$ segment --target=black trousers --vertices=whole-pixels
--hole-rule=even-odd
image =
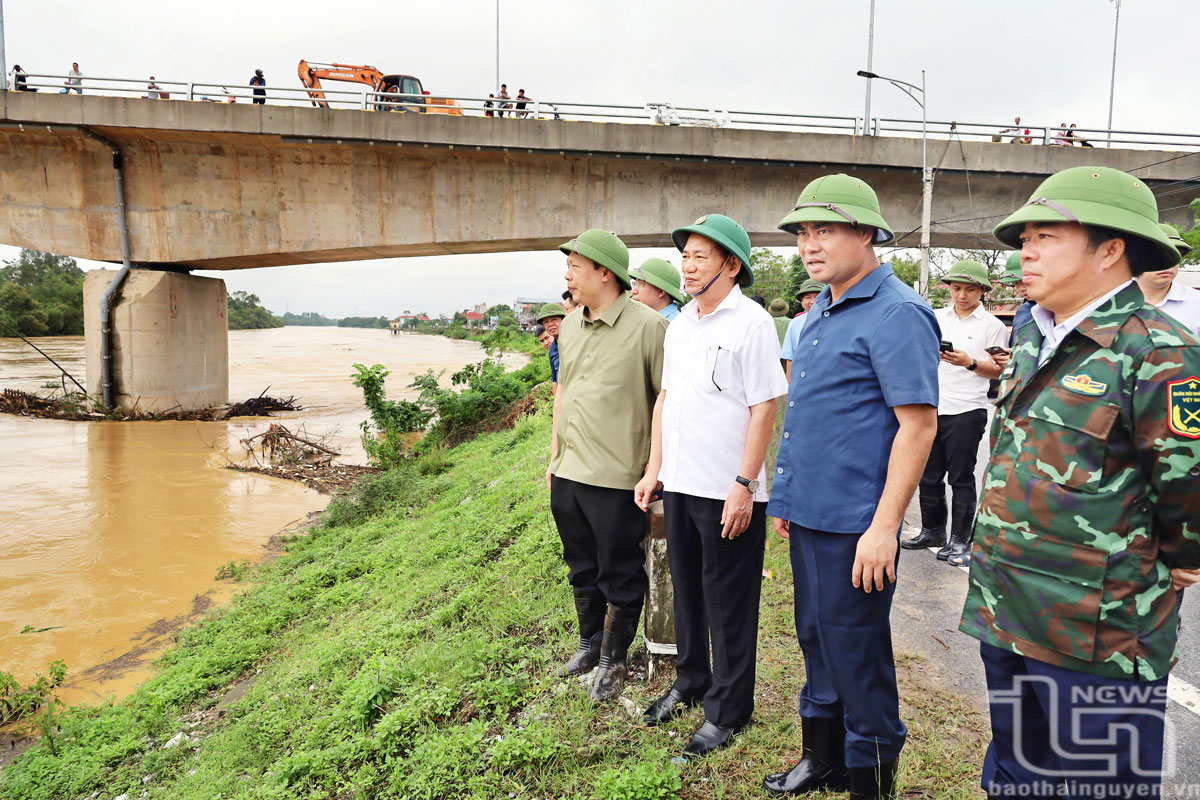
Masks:
[[[975,469],[979,444],[986,428],[987,412],[984,408],[953,415],[939,415],[937,433],[920,482],[920,492],[923,497],[943,498],[945,490],[942,478],[946,478],[952,489],[952,501],[957,504],[972,504],[976,503]]]
[[[563,546],[564,559],[569,567],[569,583],[576,588],[598,587],[609,604],[618,608],[641,610],[648,585],[641,542],[646,533],[647,523],[645,513],[634,504],[632,489],[621,490],[591,485],[552,476],[551,509]]]
[[[686,697],[703,696],[705,719],[722,727],[737,728],[749,722],[753,710],[759,606],[766,531],[765,503],[754,503],[749,527],[735,539],[721,539],[723,501],[664,491],[664,508],[668,555],[674,591],[675,628],[678,653],[675,688]]]

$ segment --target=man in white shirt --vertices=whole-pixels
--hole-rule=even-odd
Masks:
[[[1168,269],[1146,272],[1139,275],[1134,279],[1141,289],[1147,303],[1175,319],[1200,336],[1200,290],[1185,285],[1175,280],[1180,267],[1176,265]],[[1191,248],[1174,226],[1164,223],[1160,227],[1180,252],[1181,257],[1185,257],[1191,252]]]
[[[702,701],[706,718],[684,750],[685,757],[699,757],[728,744],[731,737],[749,722],[753,710],[758,612],[765,538],[766,491],[763,465],[776,413],[776,398],[787,392],[775,326],[767,312],[740,291],[754,280],[749,268],[750,240],[744,228],[729,217],[711,213],[672,233],[681,254],[685,289],[693,297],[668,328],[664,344],[663,386],[655,404],[650,457],[644,476],[635,488],[635,502],[645,510],[661,481],[675,605],[675,627],[678,649],[677,678],[670,691],[647,708],[643,721],[650,726],[664,722]]]
[[[939,387],[938,430],[920,482],[919,499],[923,527],[917,536],[901,543],[903,549],[940,547],[936,558],[961,566],[968,560],[976,504],[975,467],[979,444],[986,429],[989,381],[1000,376],[1001,368],[986,350],[991,347],[1004,349],[1008,341],[1008,331],[1000,320],[985,310],[982,303],[983,295],[992,288],[986,267],[979,262],[967,260],[956,263],[941,280],[949,286],[952,303],[935,312],[941,333],[941,360],[938,371]],[[952,500],[949,512],[950,536],[947,544],[945,485],[947,478],[952,490]]]

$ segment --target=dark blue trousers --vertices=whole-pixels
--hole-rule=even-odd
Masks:
[[[981,652],[988,688],[993,737],[984,760],[981,785],[990,797],[1075,798],[1160,797],[1168,679],[1149,682],[1101,677],[1048,664],[981,642]]]
[[[804,655],[807,679],[800,696],[799,715],[804,718],[842,718],[846,729],[846,764],[852,768],[871,767],[897,759],[908,732],[899,717],[898,696],[889,617],[896,584],[868,594],[852,585],[851,576],[859,535],[815,531],[792,522],[789,526],[797,636]]]

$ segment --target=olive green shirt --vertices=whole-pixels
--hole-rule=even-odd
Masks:
[[[649,457],[653,407],[660,390],[663,361],[663,342],[668,323],[666,318],[623,292],[603,314],[593,319],[587,307],[568,314],[561,324],[558,341],[560,358],[556,453],[549,466],[556,477],[602,487],[631,490],[642,476]]]

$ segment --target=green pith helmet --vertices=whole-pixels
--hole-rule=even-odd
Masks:
[[[986,291],[992,288],[987,268],[982,263],[972,260],[965,260],[956,263],[940,280],[944,283],[957,282],[968,283],[979,286]]]
[[[687,303],[687,297],[682,290],[682,278],[680,272],[666,260],[655,258],[651,258],[644,262],[640,267],[630,270],[630,275],[634,278],[641,280],[665,292],[674,300],[679,303]]]
[[[819,282],[810,278],[803,282],[797,294],[797,299],[808,293],[819,293],[825,288],[825,284]]]
[[[722,214],[710,214],[700,217],[691,225],[675,229],[672,233],[672,239],[676,247],[682,252],[691,233],[697,233],[717,243],[739,259],[742,265],[737,277],[738,284],[744,288],[753,284],[753,276],[750,266],[750,255],[751,245],[749,236],[744,227],[734,220]]]
[[[1044,180],[1027,203],[996,226],[994,236],[1006,245],[1016,248],[1020,247],[1019,237],[1026,223],[1058,223],[1069,222],[1105,227],[1143,239],[1153,247],[1149,263],[1133,266],[1150,269],[1165,269],[1180,263],[1179,251],[1158,225],[1158,209],[1156,199],[1150,189],[1138,178],[1108,167],[1082,166],[1063,170]]]
[[[558,249],[567,254],[576,253],[611,271],[625,289],[630,289],[631,285],[628,273],[629,256],[627,247],[615,233],[598,229],[588,229],[574,239],[560,245]]]
[[[1183,238],[1179,230],[1168,223],[1160,223],[1160,228],[1179,251],[1181,256],[1186,256],[1191,252],[1192,248]]]
[[[1023,274],[1020,261],[1020,251],[1009,254],[1004,269],[1000,276],[995,281],[1005,285],[1014,285],[1021,282]]]
[[[557,316],[562,317],[566,317],[566,312],[560,303],[554,302],[543,304],[539,310],[536,317],[536,321],[540,323],[545,319]]]
[[[770,315],[776,317],[780,317],[786,315],[788,311],[788,306],[787,302],[780,298],[776,298],[768,305],[767,310]]]
[[[821,177],[809,183],[801,193],[792,211],[778,224],[778,228],[795,235],[801,222],[833,222],[872,226],[876,230],[874,244],[879,245],[885,244],[896,238],[882,217],[876,193],[867,183],[844,173]]]

